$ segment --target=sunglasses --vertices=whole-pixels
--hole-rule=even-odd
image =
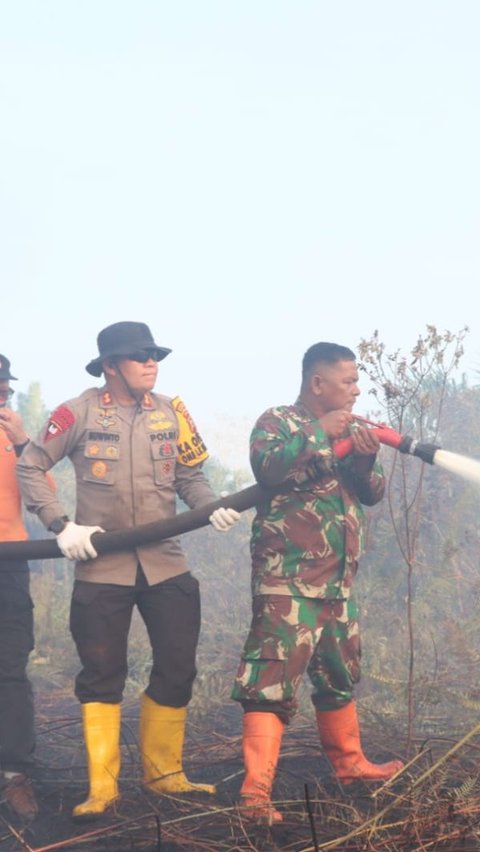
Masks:
[[[124,357],[128,360],[135,361],[141,363],[145,363],[150,360],[159,361],[159,354],[157,349],[146,349],[133,352]]]
[[[0,389],[0,398],[6,399],[11,398],[14,394],[15,393],[14,389],[8,388],[10,389]]]

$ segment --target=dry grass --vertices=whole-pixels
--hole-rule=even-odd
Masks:
[[[115,810],[99,823],[79,826],[70,820],[71,809],[86,793],[86,772],[79,711],[69,688],[59,688],[44,681],[37,683],[38,729],[38,770],[35,786],[41,808],[39,816],[28,827],[12,822],[3,805],[0,809],[0,852],[46,852],[52,850],[108,850],[114,852],[133,850],[206,852],[232,852],[236,850],[284,850],[288,852],[314,852],[318,850],[365,850],[369,852],[480,851],[480,782],[477,768],[480,754],[480,725],[458,738],[433,738],[417,744],[416,756],[394,782],[375,789],[360,783],[343,789],[332,780],[326,760],[321,753],[313,721],[313,710],[304,710],[285,736],[273,795],[284,816],[284,824],[273,828],[253,826],[243,821],[235,808],[243,772],[241,757],[240,714],[228,705],[200,723],[189,717],[184,768],[192,779],[217,782],[218,796],[153,796],[142,791],[137,742],[138,700],[130,695],[123,705],[121,799]],[[379,731],[367,722],[364,727],[364,747],[370,758],[380,760],[397,750],[394,728]]]

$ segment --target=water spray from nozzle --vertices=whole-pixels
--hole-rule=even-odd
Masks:
[[[378,424],[354,414],[355,419],[372,427],[379,439],[380,443],[390,446],[402,453],[418,457],[424,462],[434,465],[476,484],[480,484],[480,461],[463,456],[459,454],[443,450],[439,445],[420,442],[407,435],[402,435],[384,424]],[[343,458],[353,450],[353,443],[351,437],[338,441],[334,446],[334,452],[339,458]]]

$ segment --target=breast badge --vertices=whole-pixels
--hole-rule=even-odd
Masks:
[[[173,426],[172,422],[168,420],[167,416],[164,412],[158,411],[154,411],[149,414],[148,421],[148,429],[152,431],[160,431],[169,429]]]
[[[108,429],[115,425],[117,418],[112,409],[97,409],[99,412],[99,417],[94,421],[104,429]]]
[[[103,461],[97,460],[92,464],[91,468],[91,472],[94,477],[98,479],[102,479],[106,476],[108,469],[107,464]]]

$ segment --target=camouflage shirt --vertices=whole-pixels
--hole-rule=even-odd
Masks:
[[[250,438],[250,461],[258,483],[271,490],[257,506],[257,513],[253,521],[251,542],[253,594],[279,594],[332,599],[348,598],[364,542],[364,512],[361,504],[374,505],[383,497],[385,483],[381,466],[376,460],[369,473],[360,475],[355,468],[355,459],[353,454],[340,461],[334,454],[330,440],[318,421],[298,399],[295,405],[270,408],[257,420]]]

